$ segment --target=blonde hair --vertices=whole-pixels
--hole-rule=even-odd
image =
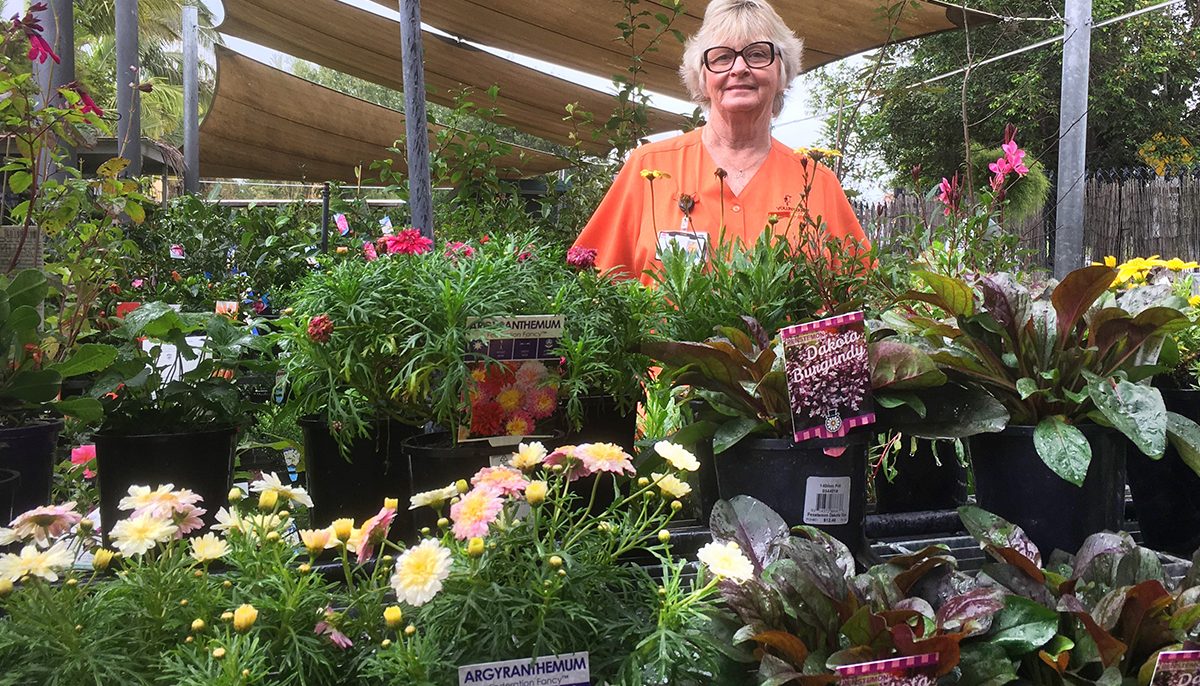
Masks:
[[[745,44],[766,39],[774,44],[781,68],[780,90],[775,96],[772,115],[778,115],[782,109],[785,93],[791,82],[801,71],[803,41],[792,32],[772,7],[764,0],[713,0],[707,7],[700,29],[685,43],[683,58],[679,73],[693,101],[707,109],[711,104],[704,89],[703,54],[709,48],[722,45]]]

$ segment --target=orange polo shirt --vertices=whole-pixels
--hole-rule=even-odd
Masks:
[[[653,282],[646,270],[660,267],[656,254],[660,240],[672,241],[672,234],[689,241],[688,234],[705,234],[715,247],[724,225],[726,240],[738,239],[749,245],[757,239],[772,216],[779,218],[774,229],[781,234],[791,219],[788,237],[795,244],[804,223],[802,210],[798,210],[807,180],[815,174],[807,203],[810,216],[822,220],[831,236],[857,238],[865,247],[869,243],[833,171],[823,165],[806,159],[775,139],[765,161],[740,194],[735,195],[715,174],[717,167],[703,145],[699,128],[680,136],[642,146],[632,152],[605,197],[573,245],[597,250],[596,266],[603,270],[617,268],[619,273],[649,285]],[[658,170],[670,175],[651,182],[640,175],[643,170]],[[680,206],[681,194],[691,196],[695,204],[687,217]]]

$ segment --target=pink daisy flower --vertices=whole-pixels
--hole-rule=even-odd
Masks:
[[[48,547],[52,541],[66,533],[82,519],[82,515],[74,511],[76,502],[72,501],[59,505],[36,507],[21,514],[11,522],[12,535],[16,541],[32,538],[39,547]]]
[[[632,457],[619,446],[611,443],[590,443],[577,446],[576,453],[588,473],[608,472],[613,473],[635,473],[632,463]]]
[[[396,510],[385,506],[374,516],[366,520],[360,528],[356,529],[347,545],[349,549],[357,553],[357,562],[361,564],[373,557],[375,545],[385,538],[396,514]]]
[[[528,484],[528,481],[520,471],[511,467],[498,466],[481,469],[471,480],[472,485],[482,489],[488,489],[501,496],[505,496],[522,493]]]
[[[452,506],[450,512],[451,518],[454,523],[452,530],[456,538],[460,540],[466,540],[473,537],[481,537],[486,536],[490,524],[496,520],[503,506],[503,501],[497,494],[486,488],[476,488],[464,495],[460,501]]]
[[[545,467],[552,469],[560,464],[564,469],[567,480],[572,482],[586,476],[590,473],[583,465],[577,455],[578,447],[570,445],[559,447],[548,455],[542,462]]]
[[[207,510],[188,504],[177,507],[173,519],[173,523],[178,527],[177,538],[182,538],[183,535],[202,529],[204,525],[201,517]]]

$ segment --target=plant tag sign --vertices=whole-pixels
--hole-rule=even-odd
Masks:
[[[182,260],[186,259],[186,256],[184,248],[181,244],[173,244],[169,246],[169,256],[171,259]]]
[[[805,494],[803,522],[808,525],[843,525],[849,523],[851,482],[851,477],[828,477],[812,476],[807,479]]]
[[[589,657],[587,651],[568,654],[540,657],[532,660],[522,659],[459,666],[459,686],[590,686],[590,676]]]
[[[795,442],[799,442],[813,438],[833,438],[845,436],[849,430],[873,423],[875,418],[870,379],[870,367],[866,342],[863,311],[846,314],[784,328],[779,332],[784,349],[785,370],[792,415]]]
[[[1150,686],[1200,686],[1200,650],[1183,650],[1181,651],[1164,651],[1159,654]]]
[[[839,686],[934,686],[936,679],[929,673],[931,668],[938,663],[938,653],[928,653],[919,655],[840,666],[836,668]]]

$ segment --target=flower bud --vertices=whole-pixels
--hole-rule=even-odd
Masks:
[[[343,543],[349,540],[353,533],[354,527],[353,519],[349,518],[341,518],[333,521],[331,527],[335,537]]]
[[[220,619],[224,622],[228,622],[232,620],[235,614],[231,611],[226,611],[221,614]]]
[[[678,500],[673,500],[670,506],[672,511],[677,512],[681,510],[683,506],[682,502]]]
[[[279,532],[275,531],[270,531],[266,536],[266,540],[270,542],[278,542],[281,538]]]
[[[671,534],[668,530],[664,529],[658,533],[658,539],[660,543],[665,544],[669,542],[671,537]]]
[[[312,568],[310,564],[306,563],[299,564],[298,570],[300,573],[305,574],[311,572]]]
[[[244,633],[252,627],[258,616],[258,610],[249,604],[243,604],[235,610],[233,618],[233,625],[236,632]]]
[[[227,497],[230,504],[235,504],[241,502],[245,496],[244,492],[240,488],[234,487],[229,492]]]
[[[287,520],[290,516],[290,512],[285,509],[278,511],[277,516],[282,520]]]
[[[251,674],[250,670],[248,668],[244,668],[241,673],[242,677],[244,678],[248,678]]]
[[[416,634],[417,630],[414,624],[409,624],[404,630],[405,635],[410,637]]]
[[[464,479],[459,479],[455,484],[456,489],[459,494],[466,494],[470,489],[468,482]]]
[[[390,647],[392,643],[390,639],[384,639],[380,644],[381,649],[386,649]]]
[[[644,487],[649,485],[649,479],[645,477],[639,477],[636,484],[640,487]]]
[[[69,587],[74,587],[78,585],[78,579],[73,577],[69,578],[65,581],[65,585]]]
[[[197,618],[191,624],[191,631],[194,633],[199,633],[205,630],[206,624],[203,619]]]
[[[92,566],[95,571],[104,571],[108,569],[114,557],[114,551],[103,548],[98,548],[93,555]]]
[[[479,558],[484,554],[485,548],[484,540],[480,537],[473,537],[468,540],[467,551],[468,555],[473,558]]]
[[[81,534],[87,535],[95,529],[95,525],[94,521],[88,518],[83,518],[78,523],[78,528]]]
[[[395,605],[391,605],[384,609],[383,616],[386,624],[389,629],[395,629],[399,628],[403,620],[403,614],[401,608]]]
[[[201,569],[196,569],[193,573],[194,578],[198,579],[203,577],[205,572]]]
[[[185,644],[190,644],[194,642],[194,638],[191,634],[184,639]]]
[[[4,598],[11,594],[14,589],[14,585],[12,581],[6,578],[0,579],[0,598]]]
[[[226,589],[228,589],[232,588],[232,582],[227,579],[222,582],[222,587]]]
[[[259,494],[258,507],[261,511],[270,512],[274,510],[278,504],[278,492],[274,490],[266,490]]]
[[[548,560],[548,564],[553,568],[560,568],[563,564],[563,560],[560,556],[556,555],[552,555]]]
[[[431,530],[428,526],[420,528],[420,533],[425,536],[427,536],[431,534]]]
[[[450,519],[442,517],[437,520],[436,524],[439,529],[444,529],[450,526]]]
[[[220,660],[224,658],[226,654],[226,650],[222,647],[218,647],[212,651],[212,657],[215,659]]]
[[[548,486],[545,481],[535,480],[528,484],[525,491],[525,496],[528,503],[532,506],[540,505],[545,500],[548,490]]]
[[[179,605],[182,607],[187,607],[189,604],[189,600],[185,598],[179,601]]]

